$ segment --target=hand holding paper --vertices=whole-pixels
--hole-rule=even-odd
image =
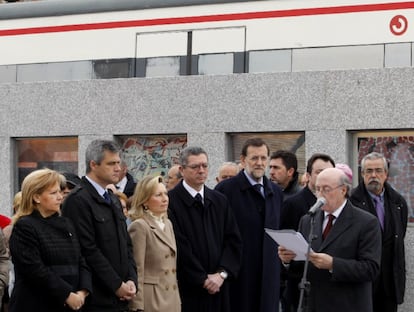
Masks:
[[[306,260],[306,254],[308,251],[308,242],[304,238],[301,233],[297,232],[293,230],[279,230],[265,229],[266,233],[281,246],[285,247],[282,251],[282,257],[286,256],[286,261],[281,257],[283,262],[289,262],[293,259],[296,261],[302,260]],[[278,252],[280,258],[280,249]],[[294,255],[294,257],[292,258],[291,257]],[[290,260],[287,259],[291,258]]]
[[[289,263],[296,258],[296,254],[293,251],[289,250],[282,246],[279,246],[278,249],[278,253],[279,257],[282,261],[284,263]]]

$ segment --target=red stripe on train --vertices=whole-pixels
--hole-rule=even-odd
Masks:
[[[410,9],[414,8],[414,2],[400,2],[398,3],[366,4],[362,5],[342,6],[315,8],[311,8],[271,11],[224,14],[199,16],[179,17],[126,21],[106,22],[82,24],[77,24],[57,26],[50,26],[26,28],[0,30],[0,36],[9,36],[33,34],[63,32],[87,30],[94,30],[133,27],[163,25],[193,23],[214,22],[223,21],[257,19],[268,18],[276,18],[300,16],[319,15],[334,14],[353,13],[382,11],[393,10]]]

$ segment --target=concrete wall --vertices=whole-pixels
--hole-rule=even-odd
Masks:
[[[111,138],[116,135],[135,134],[164,134],[187,133],[189,145],[202,145],[210,155],[211,170],[209,184],[213,185],[214,175],[219,165],[226,157],[226,132],[257,132],[306,131],[306,153],[308,158],[313,152],[327,152],[338,162],[354,162],[349,144],[354,130],[371,130],[414,129],[413,117],[414,101],[414,72],[412,68],[318,72],[305,72],[262,74],[243,74],[220,76],[192,76],[169,78],[126,79],[0,84],[0,158],[3,168],[0,173],[0,182],[3,186],[0,201],[1,212],[9,214],[13,192],[15,159],[13,137],[79,136],[79,173],[84,174],[84,151],[89,142],[96,138]],[[401,307],[400,311],[409,311],[414,302],[414,229],[410,228],[407,235],[408,287],[406,298],[407,303]]]

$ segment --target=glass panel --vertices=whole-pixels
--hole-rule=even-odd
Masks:
[[[199,60],[198,65],[199,73],[200,75],[221,74],[229,74],[233,73],[233,53],[227,53],[225,54],[217,54],[199,55]]]
[[[92,75],[92,66],[90,61],[77,61],[75,62],[49,63],[35,64],[29,64],[17,65],[17,81],[20,82],[45,81],[75,80],[91,79]]]
[[[9,83],[16,82],[16,72],[17,68],[16,65],[4,65],[0,66],[0,83]]]
[[[246,140],[250,138],[259,137],[263,139],[269,146],[270,154],[278,150],[287,150],[292,152],[296,154],[298,161],[298,172],[302,175],[305,171],[306,166],[305,141],[305,132],[273,133],[266,132],[264,133],[235,133],[229,134],[230,139],[231,151],[230,161],[239,162],[242,147]]]
[[[386,158],[389,164],[389,176],[387,180],[406,200],[409,208],[409,221],[414,223],[414,169],[414,160],[413,156],[414,148],[414,131],[402,132],[397,131],[393,132],[379,132],[372,132],[358,133],[356,136],[358,167],[358,178],[360,178],[360,162],[364,156],[371,152],[375,152],[382,153]]]
[[[180,76],[180,57],[167,57],[151,58],[147,59],[146,72],[146,77],[159,77],[176,76]]]
[[[410,67],[411,65],[411,43],[399,43],[397,44],[386,44],[385,47],[385,67]]]
[[[26,175],[37,169],[48,168],[62,172],[70,172],[78,174],[78,137],[66,137],[64,138],[36,138],[16,139],[17,159],[17,171],[19,189],[22,182]]]
[[[127,78],[131,77],[132,59],[110,59],[106,60],[98,60],[93,62],[94,74],[95,78],[99,79],[122,78]]]
[[[148,175],[158,175],[165,176],[172,165],[178,163],[178,158],[181,151],[187,144],[187,135],[150,135],[146,136],[137,135],[133,136],[121,136],[117,138],[122,147],[122,157],[125,161],[127,165],[129,173],[138,181]]]
[[[319,70],[347,69],[364,68],[383,68],[384,64],[384,45],[362,45],[360,46],[350,46],[338,47],[318,48],[294,49],[292,53],[292,71]]]
[[[292,50],[270,50],[268,51],[253,51],[249,52],[249,73],[256,73],[263,72],[261,73],[270,72],[291,72],[291,58]]]

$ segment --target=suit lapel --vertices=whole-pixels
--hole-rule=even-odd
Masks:
[[[324,249],[337,239],[337,238],[341,236],[343,232],[347,230],[351,225],[352,227],[352,210],[350,206],[349,207],[349,202],[347,202],[344,208],[339,216],[335,222],[333,226],[325,240],[324,240],[320,246],[320,252]],[[321,228],[322,230],[322,225]]]
[[[164,231],[163,231],[152,217],[145,214],[144,214],[143,218],[148,224],[156,237],[161,241],[167,245],[175,252],[176,252],[176,245],[174,240],[173,237],[172,229],[169,222],[165,222],[165,227]]]

